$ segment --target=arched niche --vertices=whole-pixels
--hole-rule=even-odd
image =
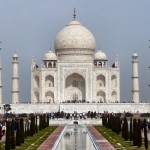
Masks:
[[[47,77],[46,75],[45,82],[45,87],[54,87],[54,80],[53,76],[49,75]]]
[[[116,91],[113,91],[111,95],[112,99],[112,102],[116,102],[117,100],[117,95]]]
[[[105,87],[106,83],[105,82],[105,76],[103,75],[98,75],[97,78],[97,87]]]
[[[54,103],[54,93],[51,91],[47,91],[45,94],[45,102],[50,103]]]
[[[112,88],[117,87],[117,79],[116,75],[112,75],[111,78],[111,86],[114,87]]]
[[[106,103],[106,95],[104,91],[98,91],[97,94],[97,102],[104,103]]]
[[[85,80],[83,76],[77,73],[74,73],[70,75],[66,78],[65,83],[65,101],[80,101],[84,100],[84,101],[86,100],[85,87]]]

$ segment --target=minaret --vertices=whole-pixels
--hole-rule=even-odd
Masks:
[[[19,103],[19,82],[18,67],[18,62],[19,64],[18,59],[18,55],[15,53],[17,52],[15,52],[12,58],[13,59],[12,62],[13,68],[12,83],[12,104],[16,104]]]
[[[133,66],[132,71],[132,101],[135,103],[139,103],[139,82],[138,67],[138,57],[137,53],[134,52],[132,58],[132,68]]]
[[[1,79],[2,75],[2,71],[1,58],[1,54],[0,57],[0,104],[2,104],[2,77]],[[1,51],[1,47],[0,49]],[[0,41],[0,43],[1,43],[1,42]]]

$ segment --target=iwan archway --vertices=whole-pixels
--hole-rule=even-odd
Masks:
[[[74,101],[72,102],[82,102],[86,100],[85,93],[85,80],[83,76],[77,73],[74,73],[70,75],[66,78],[65,83],[65,101],[67,102],[71,101],[70,102]]]

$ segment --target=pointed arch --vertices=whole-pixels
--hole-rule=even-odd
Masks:
[[[54,87],[54,77],[50,75],[49,75],[45,77],[45,87]]]
[[[66,78],[65,83],[65,101],[70,100],[70,101],[75,100],[86,100],[85,91],[85,80],[83,76],[77,73],[74,73],[70,75]]]
[[[98,91],[97,94],[97,102],[104,103],[106,103],[106,95],[104,91]]]
[[[45,94],[45,102],[50,103],[54,103],[54,93],[51,91],[47,91]]]
[[[116,102],[117,100],[117,92],[115,91],[113,91],[111,95],[112,99],[112,102]]]
[[[112,75],[111,78],[111,86],[114,87],[112,88],[117,87],[117,79],[116,75]]]
[[[105,87],[106,83],[105,82],[105,76],[103,75],[98,75],[97,78],[97,87]]]

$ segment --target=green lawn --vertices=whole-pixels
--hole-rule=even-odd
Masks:
[[[129,141],[125,141],[121,136],[122,135],[119,135],[111,131],[112,130],[105,127],[101,126],[93,126],[108,140],[114,147],[115,148],[119,150],[145,150],[144,143],[144,141],[142,141],[143,143],[142,142],[142,147],[138,148],[137,146],[133,146],[133,143]],[[150,148],[150,141],[149,143],[149,150]]]
[[[58,127],[56,126],[52,126],[48,127],[40,131],[36,134],[31,137],[30,136],[26,138],[24,143],[19,146],[16,147],[16,150],[36,150],[43,142],[44,141],[45,141],[50,134]],[[2,142],[1,145],[1,150],[5,150],[5,143]]]

